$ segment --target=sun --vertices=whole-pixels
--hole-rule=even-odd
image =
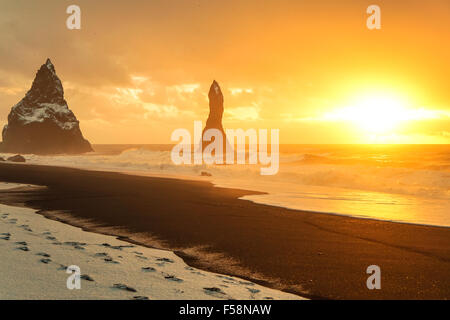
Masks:
[[[382,133],[389,133],[402,123],[410,118],[410,111],[405,107],[405,102],[400,99],[391,96],[373,95],[360,97],[350,106],[339,109],[327,114],[326,117],[330,120],[339,120],[352,122],[366,132],[379,134]]]
[[[348,109],[350,119],[356,123],[360,127],[366,131],[376,133],[385,133],[393,130],[400,124],[408,119],[408,111],[405,106],[404,102],[396,98],[388,97],[373,96],[371,97],[367,97],[358,102],[356,105]]]

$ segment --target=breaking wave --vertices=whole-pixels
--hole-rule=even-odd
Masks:
[[[267,192],[267,195],[249,196],[244,198],[252,201],[291,208],[408,222],[450,226],[450,213],[448,209],[450,202],[450,160],[448,156],[448,147],[424,148],[419,152],[398,152],[393,149],[360,149],[350,146],[333,147],[319,146],[298,147],[287,151],[281,149],[279,174],[272,176],[260,176],[260,165],[188,165],[178,166],[171,163],[170,146],[152,147],[148,146],[132,147],[122,146],[116,150],[109,150],[114,146],[96,146],[96,153],[78,156],[41,156],[31,155],[25,156],[29,163],[54,165],[96,170],[116,171],[144,175],[153,175],[192,179],[206,179],[218,186],[237,188]],[[410,210],[421,213],[409,219],[406,214]],[[205,171],[209,177],[200,177]],[[381,213],[374,216],[374,211]]]

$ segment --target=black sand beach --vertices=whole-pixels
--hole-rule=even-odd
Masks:
[[[134,176],[116,173],[89,171],[55,167],[0,163],[0,181],[39,185],[47,188],[0,191],[0,202],[7,204],[24,204],[30,207],[43,210],[45,215],[58,218],[58,212],[69,212],[72,218],[62,215],[62,219],[69,223],[85,223],[85,227],[103,232],[111,227],[120,227],[116,234],[132,238],[137,233],[139,242],[149,246],[158,243],[166,248],[174,250],[191,265],[216,272],[236,275],[264,284],[308,297],[330,299],[450,299],[450,228],[431,227],[387,222],[291,210],[252,203],[237,198],[254,192],[232,189],[217,188],[206,182]],[[368,290],[366,286],[366,267],[374,264],[380,266],[382,273],[381,290]]]

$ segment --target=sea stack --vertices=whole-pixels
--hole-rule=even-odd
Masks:
[[[211,129],[215,129],[219,130],[222,134],[223,138],[223,152],[225,155],[227,143],[226,135],[222,124],[222,120],[224,109],[224,98],[220,87],[218,83],[214,80],[210,88],[208,96],[209,100],[209,104],[210,112],[204,129],[202,133],[203,138],[206,130]],[[203,141],[202,146],[202,150],[212,142],[206,141],[208,142]]]
[[[54,66],[48,58],[46,63],[41,66],[36,75],[31,88],[20,102],[13,106],[8,117],[8,123],[4,128],[2,133],[3,141],[0,147],[1,152],[15,153],[50,154],[78,154],[93,151],[90,143],[84,139],[79,126],[79,122],[72,111],[68,107],[67,103],[64,98],[64,93],[61,81],[56,74]]]

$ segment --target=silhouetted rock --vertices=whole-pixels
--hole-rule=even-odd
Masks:
[[[201,176],[211,177],[213,175],[207,172],[203,171],[202,171],[201,174]]]
[[[20,102],[12,107],[11,111],[8,117],[8,123],[4,128],[2,133],[3,141],[0,147],[1,152],[9,152],[43,154],[59,154],[63,153],[74,154],[93,151],[89,142],[84,139],[79,126],[79,122],[73,113],[68,107],[67,103],[64,98],[64,93],[61,81],[56,74],[54,66],[48,58],[46,63],[41,66],[36,75],[31,88]]]
[[[220,87],[218,83],[214,80],[210,88],[208,96],[209,100],[209,104],[210,112],[204,129],[202,133],[202,137],[204,137],[204,133],[209,129],[215,129],[219,130],[222,134],[223,140],[223,153],[225,154],[228,142],[226,136],[222,123],[222,119],[224,111],[224,98]],[[214,140],[214,138],[210,141],[202,141],[202,150]]]
[[[0,162],[4,162],[6,160],[2,157],[0,157]]]
[[[7,161],[16,162],[26,162],[26,160],[23,156],[19,155],[17,155],[7,158]]]

